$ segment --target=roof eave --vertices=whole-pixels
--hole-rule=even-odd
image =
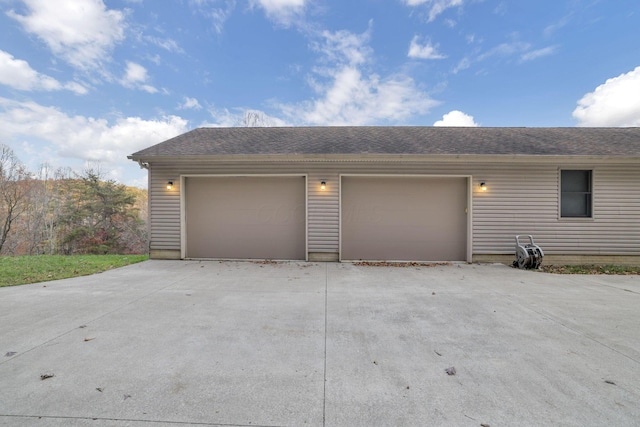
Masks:
[[[252,155],[201,155],[157,156],[131,155],[126,157],[141,164],[157,163],[188,162],[200,163],[205,162],[336,162],[431,162],[454,163],[458,162],[473,163],[484,163],[488,162],[503,163],[507,162],[528,163],[544,163],[552,160],[588,162],[590,161],[624,163],[640,163],[640,156],[583,155],[543,155],[521,154],[375,154],[363,153],[361,154],[274,154]]]

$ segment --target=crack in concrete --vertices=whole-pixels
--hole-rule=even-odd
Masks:
[[[62,420],[82,420],[99,421],[132,422],[155,424],[174,425],[194,425],[215,426],[226,427],[224,426],[245,427],[283,427],[278,425],[239,424],[201,422],[185,421],[177,421],[157,420],[141,419],[119,418],[100,417],[66,416],[29,415],[4,414],[0,414],[0,418],[16,418],[39,419]]]

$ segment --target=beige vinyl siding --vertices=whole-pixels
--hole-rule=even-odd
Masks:
[[[501,168],[483,176],[490,186],[486,193],[476,193],[474,199],[474,254],[496,254],[513,252],[515,243],[513,237],[517,234],[533,234],[537,243],[549,254],[569,255],[578,254],[617,255],[640,255],[640,191],[632,184],[640,180],[640,173],[631,167],[576,165],[529,166],[525,169],[517,167]],[[593,170],[593,218],[559,218],[559,169],[580,168]],[[527,172],[534,178],[527,179]]]
[[[474,254],[513,254],[516,234],[533,234],[537,243],[543,248],[546,254],[585,254],[640,255],[640,170],[632,165],[597,163],[564,163],[555,161],[537,164],[511,163],[453,163],[438,164],[423,162],[264,162],[259,164],[242,162],[214,163],[177,161],[170,163],[152,163],[150,175],[150,249],[180,250],[180,175],[241,174],[308,174],[308,252],[338,253],[339,248],[339,174],[444,175],[472,176],[472,249]],[[593,219],[559,219],[559,172],[560,168],[593,169],[594,189]],[[478,185],[483,181],[487,183],[488,192],[481,192]],[[169,191],[165,187],[168,180],[174,181],[174,189]],[[327,181],[327,190],[320,191],[320,180]]]
[[[152,167],[149,172],[150,176],[149,183],[149,189],[150,248],[158,250],[171,250],[180,249],[180,182],[179,175],[168,170]],[[169,180],[173,181],[173,190],[167,190],[166,186]]]
[[[589,236],[589,241],[600,245],[601,254],[615,253],[623,255],[640,253],[640,168],[628,166],[624,168],[597,168],[594,173],[594,186],[593,190],[594,204],[594,216],[599,225],[600,232],[608,239],[599,243],[593,238],[598,236]]]
[[[308,202],[307,206],[308,216],[308,241],[314,243],[309,245],[309,252],[323,252],[332,253],[336,252],[339,244],[339,181],[336,172],[313,171],[308,178]],[[326,189],[321,191],[320,187],[320,181],[326,181]]]
[[[474,199],[474,254],[496,254],[513,252],[515,243],[513,237],[517,234],[531,234],[547,254],[640,255],[640,191],[634,183],[640,182],[640,171],[630,166],[562,164],[564,165],[530,166],[523,168],[517,166],[496,168],[482,175],[490,187],[486,193],[476,193]],[[559,218],[559,170],[577,168],[593,170],[593,218]]]
[[[515,236],[521,234],[532,234],[537,242],[546,251],[554,251],[549,245],[553,240],[551,233],[561,231],[558,219],[558,167],[551,165],[506,165],[489,165],[473,175],[486,183],[488,189],[485,193],[478,190],[479,182],[474,182],[473,213],[473,254],[492,254],[515,253]]]

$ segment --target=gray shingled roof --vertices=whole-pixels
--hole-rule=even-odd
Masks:
[[[510,128],[410,127],[300,127],[274,128],[255,127],[251,128],[199,128],[137,152],[128,157],[135,160],[149,160],[167,157],[260,155],[465,155],[540,155],[640,157],[640,128]]]

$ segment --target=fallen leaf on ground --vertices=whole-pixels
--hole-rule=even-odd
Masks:
[[[387,267],[426,267],[445,266],[449,266],[453,264],[446,262],[427,263],[421,262],[388,262],[384,261],[378,262],[365,261],[354,263],[354,265],[359,266]]]
[[[455,367],[448,367],[450,368],[446,368],[445,371],[448,375],[456,375],[456,371]]]

